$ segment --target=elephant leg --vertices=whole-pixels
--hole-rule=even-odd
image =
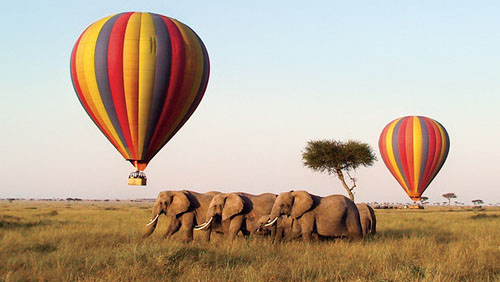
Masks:
[[[347,232],[348,234],[347,236],[349,240],[358,240],[362,238],[363,236],[363,231],[359,217],[358,213],[351,212],[347,214],[346,221]]]
[[[187,242],[189,242],[193,241],[193,236],[194,218],[194,214],[189,212],[190,213],[186,213],[181,216],[181,222],[182,222],[180,230],[184,237],[183,240]]]
[[[243,216],[235,216],[234,218],[230,220],[230,223],[228,233],[228,238],[232,241],[236,237],[237,233],[241,230],[241,226],[243,222]]]
[[[249,234],[248,238],[249,240],[253,240],[254,239],[256,235],[254,234],[257,232],[253,231],[250,231]]]
[[[174,233],[178,231],[181,225],[180,221],[175,217],[172,217],[170,221],[170,223],[165,234],[164,234],[163,238],[170,238]]]
[[[277,230],[276,226],[271,226],[271,236],[270,234],[272,241],[272,243],[274,243],[276,239],[277,235]]]
[[[305,213],[300,219],[296,219],[298,224],[300,225],[303,240],[307,242],[311,241],[313,230],[314,232],[314,227],[315,219],[313,214],[309,214]]]
[[[278,242],[282,241],[284,242],[288,242],[292,241],[293,237],[294,237],[291,229],[287,227],[288,228],[278,228],[277,230],[277,234]]]

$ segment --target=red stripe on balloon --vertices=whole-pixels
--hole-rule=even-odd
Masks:
[[[81,91],[81,87],[78,80],[76,68],[76,54],[81,38],[88,28],[80,35],[80,36],[77,40],[74,46],[72,51],[71,58],[70,68],[73,85],[80,101],[84,106],[85,109],[88,113],[88,105],[84,99],[83,95],[79,94],[83,91]],[[94,117],[91,118],[94,119]]]
[[[145,161],[149,161],[159,150],[163,146],[162,141],[167,133],[172,129],[175,120],[180,110],[184,105],[182,97],[188,95],[185,93],[180,93],[180,91],[184,81],[184,75],[186,64],[186,52],[185,43],[181,33],[177,26],[168,17],[161,16],[167,27],[170,36],[171,48],[171,69],[170,80],[164,105],[155,130],[151,139],[151,141],[144,158]]]
[[[133,144],[129,126],[127,112],[124,89],[123,74],[123,50],[125,33],[128,21],[133,12],[128,12],[118,18],[111,32],[108,45],[108,72],[110,88],[118,119],[123,132],[123,134],[130,152],[130,156],[136,156],[136,149]]]

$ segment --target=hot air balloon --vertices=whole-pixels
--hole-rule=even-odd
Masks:
[[[386,166],[408,195],[414,201],[418,201],[425,190],[435,177],[443,165],[448,155],[450,143],[448,134],[444,127],[438,122],[430,118],[419,116],[406,116],[395,120],[389,123],[382,131],[379,141],[379,150]]]
[[[94,22],[81,34],[73,48],[70,66],[72,82],[78,98],[87,113],[100,130],[125,159],[131,162],[137,170],[129,175],[129,185],[146,185],[146,177],[143,171],[149,162],[186,122],[198,106],[204,94],[209,79],[209,60],[207,51],[202,41],[192,29],[177,20],[157,14],[141,12],[128,12],[109,16]]]

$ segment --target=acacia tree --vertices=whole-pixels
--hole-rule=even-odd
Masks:
[[[444,198],[448,199],[448,205],[450,205],[451,198],[452,199],[458,198],[457,197],[455,193],[453,193],[449,192],[451,193],[446,193],[442,195]]]
[[[428,203],[428,199],[430,198],[423,196],[420,198],[421,205],[422,204],[423,205]]]
[[[480,207],[484,202],[484,201],[480,199],[475,199],[477,200],[472,200],[472,202],[475,206],[479,206]]]
[[[350,176],[349,172],[355,170],[361,165],[367,167],[372,165],[377,159],[371,148],[367,143],[363,143],[358,141],[350,140],[344,143],[336,140],[319,140],[315,141],[309,141],[302,154],[303,162],[304,166],[311,168],[312,170],[335,175],[339,179],[349,195],[350,199],[354,201],[354,196],[352,191],[356,186],[356,179]],[[344,171],[352,182],[352,187],[348,186],[344,177]]]

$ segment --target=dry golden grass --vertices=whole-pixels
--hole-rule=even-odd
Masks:
[[[160,237],[165,233],[165,218],[161,217],[158,230],[147,240],[140,239],[150,216],[150,203],[111,203],[13,202],[0,202],[0,281],[351,281],[500,281],[500,209],[488,209],[483,211],[438,209],[430,209],[414,211],[398,210],[376,210],[378,235],[358,242],[347,242],[342,240],[306,243],[300,241],[274,245],[266,238],[251,240],[240,238],[231,244],[218,237],[208,243],[197,240],[189,245],[176,239],[164,240]]]

